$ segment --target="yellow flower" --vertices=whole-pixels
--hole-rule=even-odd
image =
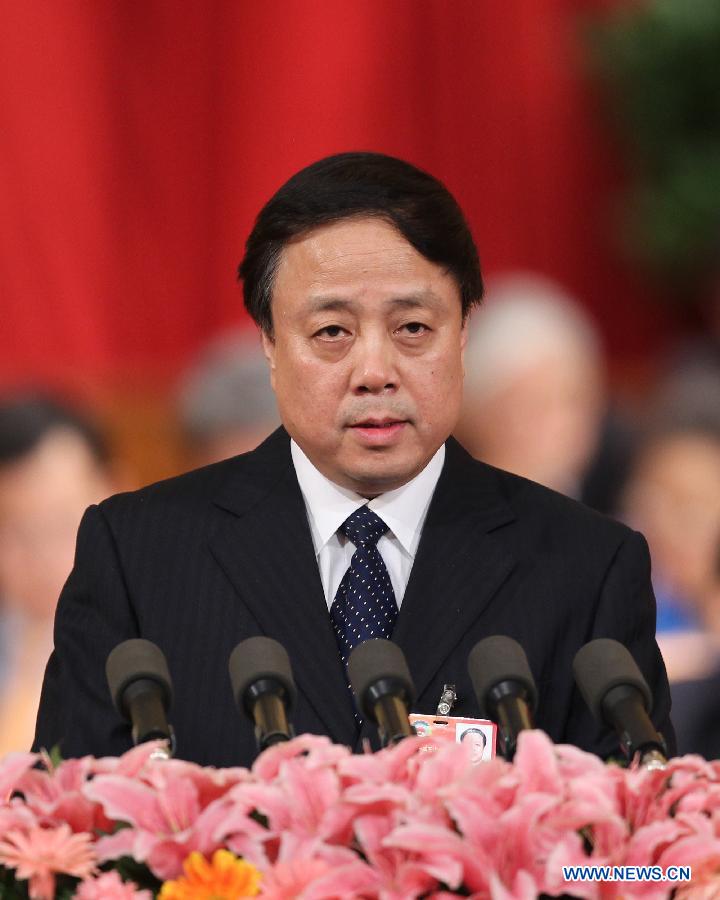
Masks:
[[[188,856],[183,865],[185,876],[164,883],[157,900],[233,900],[258,894],[261,875],[257,868],[226,850],[221,849],[214,852],[211,863],[200,852],[193,852]]]

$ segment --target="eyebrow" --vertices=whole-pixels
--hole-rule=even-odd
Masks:
[[[402,309],[412,309],[428,307],[436,307],[441,304],[438,296],[432,291],[423,291],[407,295],[391,298],[385,305]],[[352,312],[362,305],[360,301],[334,297],[311,297],[310,301],[313,312],[334,311],[348,311]]]

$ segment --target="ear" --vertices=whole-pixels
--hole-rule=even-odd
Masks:
[[[465,354],[469,332],[469,316],[467,316],[463,319],[460,336],[460,349],[463,378],[465,375],[465,364],[464,366]]]
[[[261,338],[263,354],[268,362],[270,370],[270,379],[273,390],[275,389],[276,355],[276,347],[274,339],[271,334],[263,330],[261,333]]]
[[[461,350],[464,354],[468,338],[469,330],[469,316],[466,316],[462,323],[460,336],[461,342]]]

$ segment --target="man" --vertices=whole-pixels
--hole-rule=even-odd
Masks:
[[[373,731],[367,722],[359,732],[343,663],[355,643],[367,637],[391,636],[405,652],[416,685],[418,713],[434,710],[446,682],[458,686],[457,716],[479,714],[466,668],[467,653],[482,636],[508,634],[524,644],[540,693],[538,724],[556,740],[573,742],[604,755],[617,750],[614,737],[594,723],[572,683],[571,661],[578,648],[593,637],[614,637],[627,643],[655,691],[654,719],[672,743],[667,682],[654,638],[654,610],[646,545],[640,536],[546,489],[473,460],[450,436],[460,411],[467,316],[483,292],[477,255],[468,227],[454,199],[437,180],[402,161],[377,154],[353,153],[323,159],[292,177],[263,208],[249,238],[241,270],[246,307],[259,325],[283,426],[255,451],[89,508],[78,534],[76,565],[61,597],[35,746],[60,744],[63,754],[123,752],[130,744],[129,729],[111,707],[103,671],[106,656],[119,641],[140,636],[158,643],[167,656],[176,691],[172,714],[179,756],[217,765],[248,763],[255,755],[252,727],[235,711],[225,665],[236,642],[256,634],[269,634],[288,649],[299,691],[293,718],[297,732],[318,732],[355,747]]]
[[[617,510],[619,495],[631,460],[631,432],[622,415],[607,404],[605,370],[599,336],[592,320],[576,301],[551,280],[532,272],[508,272],[494,276],[486,286],[483,314],[471,322],[466,352],[463,409],[455,434],[472,455],[492,465],[523,476],[581,501],[597,510],[612,515]]]
[[[476,764],[482,761],[486,746],[487,740],[485,733],[478,727],[471,726],[464,729],[460,738],[461,743],[468,743],[471,747],[471,763]]]
[[[203,347],[198,357],[184,374],[177,399],[177,411],[185,452],[186,468],[195,468],[225,459],[255,448],[279,425],[276,402],[268,379],[267,367],[257,335],[249,335],[244,331],[228,331],[215,338]]]
[[[468,451],[481,460],[525,477],[579,500],[582,482],[597,446],[603,410],[603,369],[598,337],[591,321],[579,305],[552,281],[531,273],[508,273],[493,278],[486,286],[483,314],[471,322],[465,361],[466,373],[462,413],[456,433]]]

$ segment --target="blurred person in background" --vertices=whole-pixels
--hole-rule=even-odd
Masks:
[[[677,731],[679,753],[698,753],[710,760],[720,759],[720,653],[720,566],[720,544],[718,544],[712,583],[704,591],[698,611],[709,638],[713,641],[716,654],[707,674],[702,677],[672,682],[671,687],[673,710],[673,718]]]
[[[177,408],[189,469],[219,461],[254,449],[280,424],[266,362],[256,335],[233,331],[215,339],[206,346],[181,380]]]
[[[653,579],[658,605],[658,637],[671,681],[702,678],[717,664],[718,642],[707,632],[708,610],[714,607],[717,585],[717,548],[720,543],[720,372],[692,366],[675,372],[661,386],[651,406],[645,433],[639,444],[636,458],[624,497],[625,517],[629,524],[644,533],[649,543],[653,565]]]
[[[614,512],[616,494],[624,471],[623,431],[613,422],[604,428],[606,410],[604,368],[597,332],[589,318],[555,283],[538,275],[516,273],[500,276],[489,282],[484,311],[471,325],[465,359],[466,378],[462,415],[457,433],[462,443],[479,459],[540,483],[576,499],[588,500],[603,512]],[[592,499],[584,496],[592,473]],[[604,436],[602,456],[596,453]]]
[[[38,394],[0,398],[0,757],[12,750],[27,750],[32,742],[44,670],[52,645],[53,620],[57,598],[72,566],[77,529],[84,510],[118,489],[110,473],[107,448],[94,426],[81,415],[53,399]]]

